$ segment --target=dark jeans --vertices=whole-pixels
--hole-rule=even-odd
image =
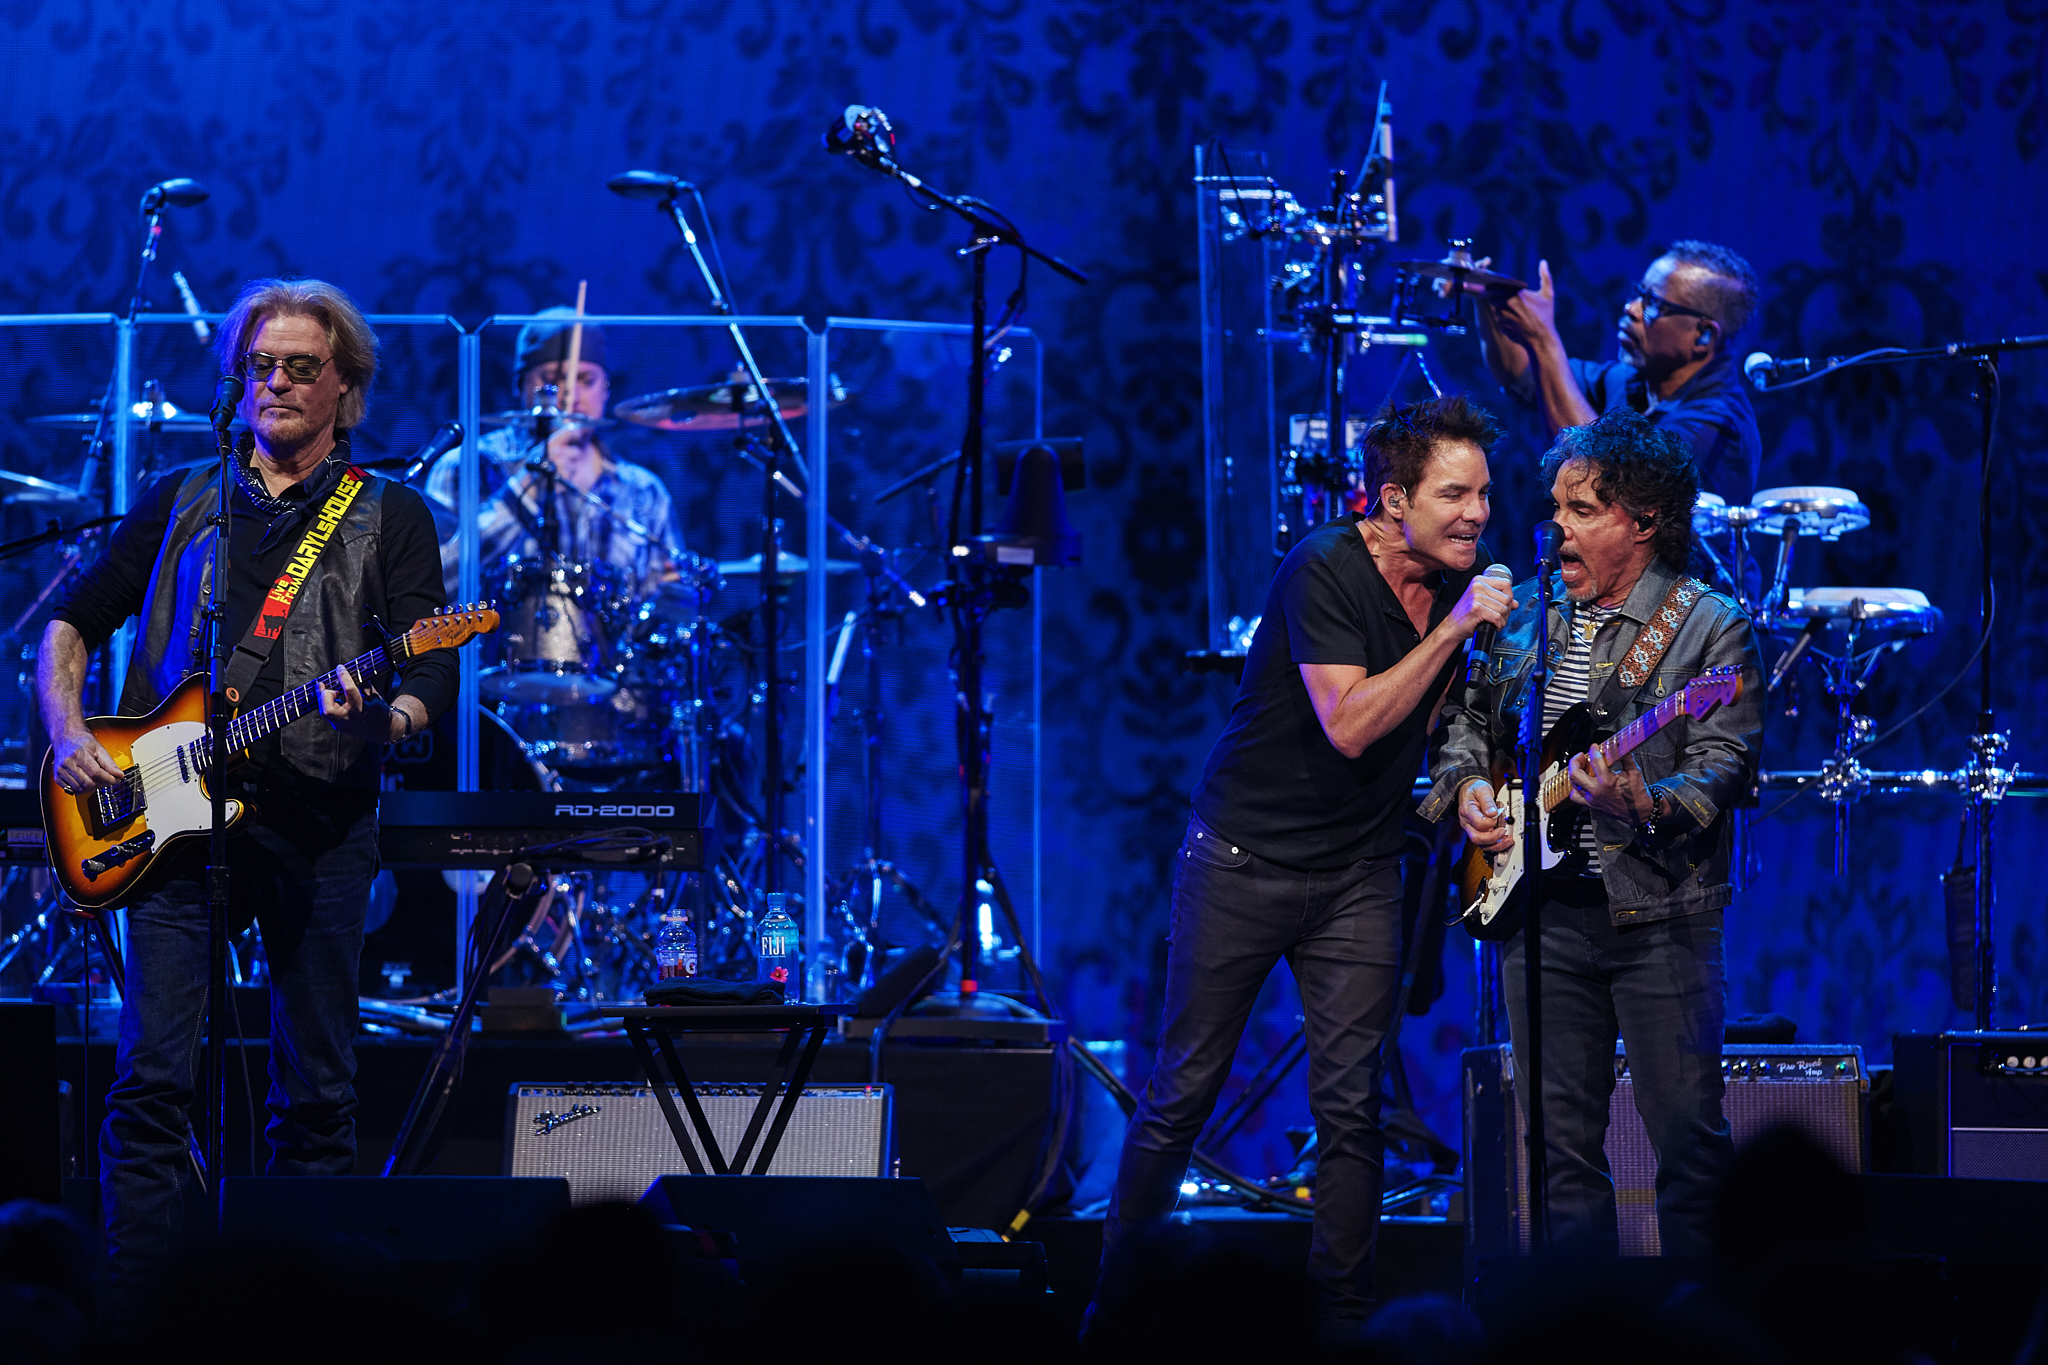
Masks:
[[[272,799],[256,809],[270,823],[247,825],[230,839],[230,927],[260,923],[271,980],[270,1087],[267,1100],[270,1175],[348,1175],[355,1160],[354,1034],[357,1022],[357,973],[369,887],[378,869],[376,817],[370,800]],[[163,885],[129,908],[125,985],[114,1083],[101,1136],[101,1174],[111,1273],[110,1313],[117,1321],[135,1312],[152,1276],[180,1247],[186,1193],[197,1179],[188,1150],[188,1112],[194,1097],[208,991],[209,953],[206,840],[202,837],[182,850]]]
[[[1657,1156],[1656,1201],[1661,1250],[1669,1256],[1705,1256],[1713,1191],[1733,1149],[1722,1108],[1725,1005],[1722,911],[1717,910],[1621,928],[1612,925],[1602,884],[1594,878],[1548,878],[1542,917],[1542,1061],[1551,1228],[1555,1245],[1611,1255],[1619,1248],[1615,1192],[1604,1149],[1618,1038],[1624,1040],[1638,1110]],[[1516,934],[1503,957],[1517,1077],[1528,1076],[1524,934]]]
[[[1155,1069],[1128,1127],[1105,1231],[1105,1260],[1129,1231],[1172,1212],[1197,1137],[1212,1112],[1260,989],[1276,963],[1285,957],[1300,989],[1309,1055],[1309,1090],[1320,1152],[1309,1271],[1322,1287],[1333,1316],[1361,1316],[1367,1308],[1382,1186],[1381,1045],[1390,1026],[1399,978],[1401,892],[1398,855],[1371,859],[1333,871],[1303,872],[1279,866],[1239,849],[1194,817],[1179,852],[1172,895],[1165,1009]]]

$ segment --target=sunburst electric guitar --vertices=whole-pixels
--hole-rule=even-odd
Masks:
[[[1613,765],[1682,714],[1699,720],[1721,705],[1733,703],[1741,694],[1740,668],[1730,665],[1702,674],[1609,737],[1595,734],[1592,709],[1580,702],[1562,713],[1545,738],[1536,843],[1545,869],[1556,866],[1567,854],[1550,848],[1550,815],[1570,797],[1569,764],[1575,755],[1596,748]],[[1498,853],[1470,847],[1458,870],[1464,926],[1476,939],[1495,940],[1510,936],[1520,917],[1502,915],[1524,874],[1527,840],[1517,826],[1523,811],[1522,784],[1509,769],[1495,773],[1496,803],[1506,811],[1514,844]]]
[[[54,780],[54,753],[45,757],[41,774],[42,809],[48,849],[56,876],[74,903],[92,910],[125,904],[135,893],[152,864],[173,844],[212,829],[206,675],[192,674],[146,717],[93,717],[86,723],[126,777],[123,782],[73,794],[59,789]],[[318,685],[336,686],[343,668],[362,686],[371,684],[405,661],[432,650],[454,648],[497,628],[500,615],[484,604],[470,604],[422,619],[402,636],[229,721],[228,746],[232,756],[293,721],[318,711]],[[226,802],[230,826],[246,814],[242,801]]]

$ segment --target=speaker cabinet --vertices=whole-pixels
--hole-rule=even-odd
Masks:
[[[1775,1126],[1794,1126],[1805,1132],[1852,1174],[1868,1167],[1868,1076],[1859,1047],[1851,1045],[1781,1045],[1729,1044],[1723,1051],[1724,1112],[1737,1148]],[[1531,1238],[1526,1168],[1526,1122],[1517,1101],[1511,1048],[1501,1044],[1464,1053],[1468,1255],[1477,1257],[1526,1253]],[[1637,1110],[1624,1045],[1615,1052],[1616,1081],[1604,1147],[1616,1192],[1620,1251],[1625,1256],[1657,1256],[1661,1248],[1655,1209],[1656,1156]]]
[[[568,1180],[573,1202],[637,1201],[657,1178],[688,1170],[651,1086],[644,1085],[561,1085],[522,1083],[511,1086],[506,1110],[505,1175],[556,1176]],[[780,1176],[886,1177],[892,1169],[892,1093],[889,1086],[813,1086],[803,1090],[767,1173]],[[695,1089],[724,1156],[732,1158],[758,1103],[763,1085],[755,1084],[700,1084]]]
[[[2048,1032],[1969,1032],[1894,1035],[1894,1095],[1906,1119],[1914,1173],[1983,1179],[2048,1181]]]

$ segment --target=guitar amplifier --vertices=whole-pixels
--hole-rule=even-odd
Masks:
[[[638,1200],[658,1177],[689,1172],[652,1088],[645,1084],[512,1085],[507,1101],[504,1173],[517,1176],[559,1176],[568,1180],[573,1203]],[[803,1091],[766,1174],[782,1176],[889,1176],[893,1162],[893,1094],[890,1086],[812,1086]],[[730,1160],[744,1135],[764,1086],[756,1084],[698,1084],[695,1090],[723,1154]],[[677,1104],[695,1145],[699,1141],[678,1096]]]
[[[2048,1033],[2024,1031],[1992,1032],[1961,1031],[1937,1034],[1905,1033],[1894,1035],[1894,1100],[1906,1119],[1913,1171],[1918,1174],[1992,1179],[2048,1181]]]
[[[1851,1174],[1868,1169],[1868,1074],[1858,1046],[1729,1044],[1723,1048],[1724,1112],[1737,1148],[1774,1127],[1792,1126],[1804,1131]],[[1467,1050],[1464,1055],[1468,1257],[1527,1253],[1531,1235],[1526,1179],[1526,1122],[1517,1100],[1511,1048],[1501,1045]],[[1604,1150],[1615,1186],[1620,1250],[1624,1256],[1657,1256],[1661,1249],[1655,1209],[1656,1156],[1637,1110],[1624,1044],[1615,1050],[1616,1077]]]

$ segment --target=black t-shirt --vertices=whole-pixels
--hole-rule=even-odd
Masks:
[[[1343,757],[1325,734],[1298,669],[1303,664],[1355,665],[1375,674],[1387,672],[1422,639],[1374,562],[1351,513],[1316,529],[1287,554],[1273,580],[1230,716],[1193,794],[1194,811],[1213,829],[1268,861],[1299,869],[1328,869],[1400,852],[1413,783],[1423,761],[1430,713],[1463,657],[1454,654],[1408,716],[1354,760]],[[1432,628],[1447,615],[1476,571],[1437,575],[1429,621]]]

